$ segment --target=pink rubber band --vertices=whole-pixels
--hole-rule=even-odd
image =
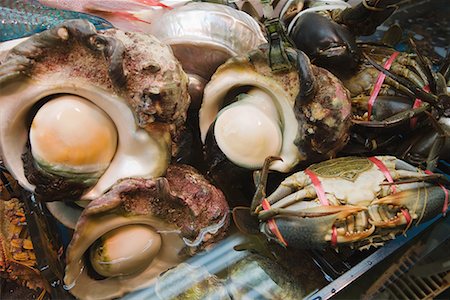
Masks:
[[[407,209],[401,209],[401,212],[404,216],[406,220],[407,224],[408,227],[409,225],[412,221],[412,219]]]
[[[329,206],[330,205],[323,188],[319,179],[315,173],[309,169],[305,169],[307,170],[304,170],[304,173],[308,175],[310,178],[315,190],[321,204],[325,206]],[[331,244],[334,248],[337,244],[337,230],[335,226],[333,225],[332,227]]]
[[[304,170],[304,173],[308,175],[310,178],[320,202],[322,205],[326,206],[330,205],[326,196],[323,188],[319,179],[315,173],[309,169],[305,169],[307,170]]]
[[[379,170],[383,173],[385,177],[388,181],[389,183],[393,183],[394,181],[388,169],[383,162],[378,159],[375,157],[369,157],[368,159],[377,166]],[[396,191],[396,187],[393,185],[391,185],[391,189],[394,194]]]
[[[421,106],[422,102],[419,98],[416,98],[413,105],[413,109]],[[410,120],[410,126],[413,130],[414,129],[417,123],[417,117],[415,117]],[[429,85],[427,85],[422,89],[426,92],[430,92]]]
[[[337,230],[335,226],[333,225],[332,229],[331,244],[333,247],[337,246]]]
[[[383,83],[386,77],[386,75],[381,72],[378,75],[376,82],[370,96],[368,103],[368,120],[370,121],[373,106],[376,99],[381,89]],[[389,70],[392,64],[395,59],[399,54],[399,52],[395,51],[389,58],[385,63],[383,67],[385,68],[383,69]]]
[[[284,239],[281,233],[278,228],[278,227],[273,219],[270,219],[267,221],[269,228],[272,232],[284,246],[287,246],[287,242]],[[264,199],[262,202],[262,206],[264,210],[268,210],[271,208],[270,204],[267,199]]]

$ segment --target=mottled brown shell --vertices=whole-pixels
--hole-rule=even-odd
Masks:
[[[123,178],[134,177],[154,178],[164,175],[172,156],[177,154],[181,134],[185,129],[185,122],[190,99],[188,92],[188,79],[180,64],[174,56],[170,47],[163,44],[153,36],[134,32],[125,32],[115,29],[97,32],[92,24],[84,20],[70,20],[54,28],[35,35],[13,48],[0,66],[0,153],[7,168],[20,185],[33,192],[37,181],[32,182],[26,176],[21,155],[26,148],[31,120],[44,102],[50,101],[64,94],[79,96],[102,109],[114,123],[119,137],[115,154],[109,166],[95,184],[82,196],[86,199],[95,199],[108,190],[114,183]]]
[[[219,67],[206,87],[202,107],[200,111],[200,128],[203,141],[205,141],[208,130],[221,109],[235,101],[234,97],[253,88],[259,89],[268,94],[274,103],[280,117],[280,128],[282,135],[282,148],[278,154],[282,159],[271,164],[270,168],[277,171],[288,172],[301,162],[309,163],[315,161],[332,157],[347,143],[349,135],[349,128],[351,124],[351,109],[350,94],[339,79],[325,69],[312,65],[304,53],[292,48],[286,48],[286,52],[292,67],[287,70],[277,72],[272,70],[269,59],[270,46],[266,44],[244,55],[233,57]]]
[[[312,66],[312,71],[316,80],[317,89],[315,95],[312,100],[297,106],[296,117],[299,122],[299,135],[294,143],[307,155],[309,162],[335,157],[336,153],[345,146],[349,138],[349,129],[351,125],[351,109],[350,94],[339,79],[323,68]]]
[[[53,80],[48,74],[54,74],[55,81],[80,79],[119,95],[127,100],[133,109],[139,126],[151,131],[156,126],[168,126],[174,141],[178,139],[178,131],[184,124],[190,100],[187,89],[188,79],[181,66],[174,56],[169,46],[163,44],[153,36],[130,32],[125,32],[115,29],[97,32],[91,24],[84,20],[73,20],[65,23],[55,28],[34,36],[13,49],[6,58],[3,68],[0,72],[0,77],[7,76],[18,81],[21,75],[25,75],[39,79],[41,75],[47,80]]]
[[[79,219],[72,239],[67,250],[66,257],[67,264],[64,281],[70,292],[78,298],[88,299],[109,298],[119,297],[125,293],[151,284],[157,276],[178,264],[189,255],[196,253],[224,236],[229,224],[229,207],[222,192],[213,186],[192,167],[185,165],[172,165],[168,168],[166,177],[161,177],[154,179],[125,179],[119,182],[108,192],[101,197],[94,200],[86,207]],[[95,241],[109,231],[130,224],[140,224],[152,227],[161,237],[161,247],[157,255],[143,272],[100,280],[91,277],[85,261],[85,253]],[[86,284],[93,288],[86,289]]]

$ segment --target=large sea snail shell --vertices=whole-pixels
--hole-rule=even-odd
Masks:
[[[77,298],[86,299],[100,299],[120,297],[125,293],[151,284],[162,273],[181,262],[185,257],[203,249],[223,237],[229,224],[228,205],[221,191],[214,187],[192,167],[185,165],[170,165],[165,178],[145,179],[126,179],[121,181],[101,197],[90,202],[79,219],[72,239],[67,250],[66,257],[67,263],[64,281],[67,289]]]
[[[40,165],[61,175],[76,174],[65,178],[84,180],[86,173],[96,173],[96,178],[83,194],[82,199],[94,199],[100,196],[121,178],[130,177],[150,178],[164,175],[172,155],[178,151],[177,141],[184,125],[189,104],[188,79],[169,47],[149,35],[119,31],[115,29],[99,32],[88,21],[73,20],[31,37],[11,50],[0,66],[0,154],[7,168],[23,187],[31,191],[35,191],[35,184],[31,183],[24,172],[24,165],[20,155],[25,152],[30,127],[46,121],[46,125],[31,133],[31,150],[34,159],[40,160]],[[57,101],[63,102],[63,108],[76,101],[94,115],[89,120],[94,120],[92,129],[107,126],[110,137],[103,145],[82,146],[83,140],[80,144],[65,148],[61,145],[44,146],[38,141],[52,140],[45,136],[47,128],[52,128],[51,119],[56,120],[58,113]],[[85,120],[76,117],[71,120],[67,118],[57,126],[73,126],[81,126],[76,134],[72,128],[61,129],[59,142],[73,143],[85,130],[86,142],[100,143],[99,136],[82,126]],[[62,148],[74,152],[80,147],[89,148],[78,158],[71,157],[68,162],[59,165]],[[51,111],[47,121],[39,109]],[[73,100],[65,102],[59,96],[68,96]],[[45,137],[36,138],[41,133]],[[103,121],[97,119],[101,114]],[[89,139],[88,134],[94,134]]]
[[[218,68],[211,80],[206,86],[202,105],[199,116],[202,142],[206,141],[209,128],[215,121],[214,130],[219,129],[216,138],[226,138],[216,143],[234,164],[247,169],[256,169],[261,167],[267,155],[280,155],[284,161],[273,162],[272,169],[280,171],[289,171],[301,159],[301,154],[293,142],[297,136],[298,124],[293,109],[295,98],[299,91],[298,78],[296,70],[280,74],[273,74],[267,62],[265,54],[259,50],[255,50],[244,56],[234,57]],[[240,113],[250,124],[246,126],[239,126]],[[233,135],[227,135],[221,132],[229,128],[236,129]],[[236,147],[243,147],[252,152],[245,153]],[[237,141],[236,136],[242,139]],[[268,145],[272,146],[261,150]],[[239,145],[233,147],[233,143]]]
[[[219,67],[206,87],[199,115],[201,136],[202,141],[206,146],[206,159],[212,161],[213,168],[225,161],[224,156],[236,166],[250,171],[261,168],[267,156],[280,156],[282,160],[271,163],[271,169],[281,172],[287,172],[293,169],[298,163],[331,157],[347,143],[351,105],[348,91],[336,77],[324,69],[312,65],[306,55],[299,50],[287,48],[287,54],[292,66],[289,70],[274,73],[271,69],[268,56],[269,45],[261,45],[259,48],[241,56],[235,56]]]
[[[191,2],[168,11],[152,24],[150,32],[164,43],[170,45],[175,55],[182,65],[189,77],[190,85],[190,91],[194,108],[198,111],[204,86],[210,79],[215,70],[228,59],[233,56],[243,54],[266,42],[262,29],[252,17],[245,13],[225,5],[214,3],[205,3]]]

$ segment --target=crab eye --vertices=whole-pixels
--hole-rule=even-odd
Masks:
[[[49,101],[40,108],[34,118],[29,132],[32,155],[36,163],[47,172],[54,174],[63,175],[71,174],[73,176],[89,174],[93,177],[99,177],[109,165],[116,151],[117,145],[117,131],[113,122],[104,111],[85,99],[71,95],[65,95]]]

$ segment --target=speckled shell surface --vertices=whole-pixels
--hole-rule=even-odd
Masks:
[[[190,101],[187,89],[187,78],[179,63],[174,57],[170,48],[149,35],[134,33],[125,33],[115,29],[104,32],[96,32],[92,25],[86,21],[74,20],[34,36],[13,48],[0,66],[0,152],[6,166],[23,187],[33,191],[33,186],[25,179],[21,158],[28,136],[29,117],[35,104],[44,98],[59,94],[74,94],[89,100],[106,112],[113,121],[119,134],[119,143],[117,152],[111,164],[87,198],[96,198],[120,178],[137,176],[150,177],[163,175],[166,170],[172,151],[176,151],[176,143],[178,132],[183,126]]]

